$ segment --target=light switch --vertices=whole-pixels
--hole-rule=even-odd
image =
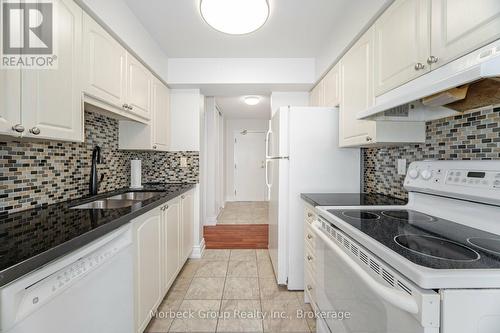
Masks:
[[[407,167],[407,160],[405,159],[398,159],[397,161],[397,165],[398,175],[406,175]]]
[[[180,167],[182,168],[186,168],[188,167],[187,158],[185,157],[180,157]]]

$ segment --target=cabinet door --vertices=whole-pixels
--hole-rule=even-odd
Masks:
[[[153,148],[160,150],[168,150],[170,134],[170,94],[169,90],[162,82],[155,78],[153,81],[152,89],[153,97],[153,114],[151,127],[153,125]]]
[[[431,67],[426,63],[430,53],[430,0],[397,0],[378,20],[375,25],[375,43],[374,47],[375,57],[375,92],[377,96],[403,84],[429,71]]]
[[[376,123],[372,121],[362,120],[357,120],[357,113],[373,105],[374,101],[373,82],[373,29],[371,29],[346,53],[341,62],[341,75],[342,81],[341,88],[342,92],[341,96],[340,113],[340,146],[358,146],[364,144],[373,142],[375,135]]]
[[[177,198],[169,203],[164,213],[164,241],[165,247],[163,252],[165,256],[164,261],[165,266],[164,267],[164,291],[167,291],[175,279],[180,268],[181,243],[180,238],[180,225],[181,221],[180,202]]]
[[[181,264],[190,256],[192,251],[193,245],[193,225],[194,221],[193,210],[193,197],[192,193],[187,193],[181,197],[182,217],[182,259]]]
[[[20,70],[10,69],[0,69],[0,134],[17,135],[16,136],[21,134],[14,131],[12,127],[21,123],[21,119],[20,115],[21,111],[21,74]]]
[[[432,0],[432,35],[431,54],[439,59],[434,66],[439,67],[453,60],[500,38],[500,1],[496,0],[478,0],[474,1],[466,0]]]
[[[82,45],[82,20],[83,10],[71,0],[53,1],[57,27],[54,31],[57,48],[55,49],[58,61],[56,69],[40,70],[22,70],[22,121],[26,129],[24,135],[28,137],[35,137],[62,140],[77,141],[83,141],[83,113],[81,77],[82,69],[81,63]]]
[[[152,212],[138,218],[134,223],[136,223],[135,236],[135,283],[137,330],[142,332],[149,320],[150,311],[155,310],[161,301],[163,296],[162,279],[162,250],[161,233],[162,217],[160,209],[157,209]]]
[[[324,104],[324,83],[322,79],[311,91],[310,96],[310,106],[317,107],[323,106]]]
[[[145,119],[150,119],[151,115],[151,89],[152,75],[147,68],[131,55],[127,53],[127,99],[126,97],[127,103],[131,109],[131,112]]]
[[[126,60],[126,52],[124,48],[96,22],[86,14],[84,16],[84,52],[85,90],[86,94],[110,105],[120,108],[125,104],[126,72],[125,70]]]
[[[339,105],[340,101],[340,91],[341,93],[340,86],[340,65],[338,62],[329,72],[325,77],[323,81],[324,83],[324,106],[331,107],[335,107]]]

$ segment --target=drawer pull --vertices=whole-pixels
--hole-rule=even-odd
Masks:
[[[307,259],[308,261],[312,261],[313,259],[313,257],[309,255],[308,254]]]
[[[311,285],[307,285],[307,290],[309,291],[313,290],[313,287]]]
[[[313,215],[312,213],[308,213],[307,215],[310,219]]]
[[[307,237],[307,239],[311,240],[312,238],[313,240],[313,236],[310,234],[308,234]]]

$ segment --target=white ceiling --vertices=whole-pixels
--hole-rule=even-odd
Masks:
[[[367,6],[367,0],[269,0],[271,8],[271,14],[267,23],[259,30],[249,35],[237,36],[226,35],[211,28],[204,22],[199,13],[199,0],[125,0],[128,5],[153,37],[164,50],[169,58],[250,58],[261,57],[265,58],[282,57],[296,58],[309,57],[317,57],[325,47],[326,41],[330,41],[340,23],[345,24],[345,17],[355,16]],[[368,0],[378,2],[384,0]]]
[[[253,119],[258,118],[265,119],[269,119],[271,111],[270,100],[269,96],[260,96],[261,100],[259,104],[252,106],[246,105],[244,102],[244,96],[226,96],[224,97],[216,97],[216,101],[219,106],[222,110],[224,117],[234,119],[234,118],[243,119]]]

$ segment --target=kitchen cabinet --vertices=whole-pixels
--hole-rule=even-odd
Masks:
[[[0,133],[6,135],[69,141],[83,141],[83,115],[81,77],[82,29],[82,22],[83,10],[71,0],[60,0],[53,3],[55,16],[54,21],[58,23],[58,28],[54,30],[54,38],[57,42],[56,54],[57,58],[57,68],[40,70],[34,69],[2,69],[0,75]]]
[[[163,253],[165,254],[164,263],[164,280],[163,278],[164,293],[166,293],[174,281],[182,265],[181,266],[180,239],[181,219],[180,200],[177,198],[168,203],[163,209],[163,224],[164,246]]]
[[[194,210],[193,193],[189,192],[181,196],[182,222],[182,247],[181,258],[183,262],[190,256],[193,248],[193,244],[194,218]]]
[[[153,77],[152,84],[152,98],[151,105],[152,114],[151,120],[148,124],[144,124],[133,121],[119,121],[119,149],[134,150],[147,150],[168,151],[170,142],[170,90],[159,80]]]
[[[150,119],[151,107],[151,84],[153,76],[146,67],[131,55],[127,53],[126,61],[127,75],[127,100],[126,98],[127,107],[131,112],[145,119]]]
[[[324,81],[322,80],[311,90],[310,95],[310,106],[317,107],[323,106],[324,104]]]
[[[427,61],[430,54],[430,0],[396,0],[383,14],[374,25],[375,35],[374,54],[375,64],[373,68],[375,75],[375,96],[380,95],[430,71],[430,67]]]
[[[163,298],[162,273],[162,262],[165,255],[162,246],[162,212],[159,207],[143,215],[134,221],[134,231],[135,263],[134,267],[136,326],[137,332],[142,332],[147,325],[150,319],[150,312],[156,309],[159,305]]]
[[[318,218],[314,211],[313,207],[306,204],[305,207],[304,232],[304,252],[305,256],[304,261],[304,265],[305,269],[304,274],[304,284],[305,288],[304,293],[306,303],[310,303],[314,310],[316,310],[316,283],[315,281],[316,269],[314,260],[316,256],[316,236],[312,228],[312,225]]]
[[[342,59],[340,64],[341,80],[341,96],[339,122],[340,128],[339,130],[340,138],[339,142],[340,146],[355,146],[365,144],[371,142],[375,135],[376,127],[376,123],[372,121],[360,120],[356,118],[357,113],[373,105],[374,101],[373,78],[373,53],[374,31],[372,27],[368,32],[364,34],[350,50],[345,55]]]
[[[341,83],[340,78],[340,63],[337,63],[328,73],[323,80],[324,100],[324,106],[331,107],[337,107],[340,103],[340,92],[341,94],[340,85]]]
[[[432,17],[431,48],[431,55],[435,57],[436,62],[433,67],[434,69],[462,56],[500,38],[500,1],[496,0],[480,0],[476,1],[464,0],[432,0]]]
[[[126,93],[126,49],[119,43],[103,28],[89,16],[84,14],[84,50],[85,94],[109,105],[121,109],[125,107]]]

